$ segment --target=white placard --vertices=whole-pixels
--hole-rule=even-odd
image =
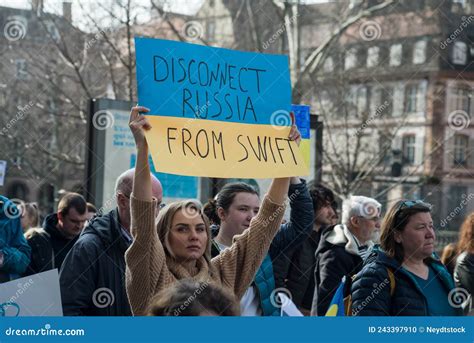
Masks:
[[[0,317],[5,316],[63,316],[60,292],[58,269],[55,269],[14,280],[6,283],[0,284]]]

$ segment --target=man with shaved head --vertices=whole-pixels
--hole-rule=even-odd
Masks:
[[[131,313],[125,287],[125,252],[132,243],[132,237],[130,231],[130,197],[132,193],[134,170],[130,169],[121,174],[116,180],[115,191],[116,208],[105,214],[94,217],[85,229],[67,256],[61,269],[60,276],[61,295],[64,315],[69,316],[79,315],[84,316],[131,316]],[[162,187],[158,179],[152,175],[152,189],[153,195],[157,200],[157,216],[162,197]]]

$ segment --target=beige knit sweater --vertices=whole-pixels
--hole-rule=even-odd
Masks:
[[[189,270],[165,254],[164,248],[159,240],[154,218],[155,204],[150,201],[143,201],[131,196],[131,225],[134,241],[125,254],[126,264],[126,288],[133,315],[142,315],[146,314],[150,301],[154,295],[177,280],[190,277],[201,281],[210,282],[231,290],[239,300],[250,285],[268,250],[272,240],[280,227],[281,222],[286,206],[275,204],[267,195],[264,199],[259,212],[252,220],[249,228],[240,235],[235,237],[232,246],[208,262],[203,257],[197,261],[196,266],[193,270]]]

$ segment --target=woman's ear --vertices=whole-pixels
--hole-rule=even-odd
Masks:
[[[394,238],[395,242],[400,244],[402,242],[401,233],[399,231],[395,231],[394,236]]]
[[[217,210],[218,217],[219,217],[221,221],[224,221],[225,219],[225,210],[221,207],[220,206]]]

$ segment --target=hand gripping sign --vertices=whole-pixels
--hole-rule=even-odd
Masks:
[[[295,142],[287,140],[290,131],[291,89],[288,68],[288,61],[286,56],[251,53],[158,39],[136,38],[137,79],[139,104],[150,109],[148,118],[153,128],[146,134],[156,169],[161,172],[193,176],[253,178],[269,178],[310,174],[308,164]]]

